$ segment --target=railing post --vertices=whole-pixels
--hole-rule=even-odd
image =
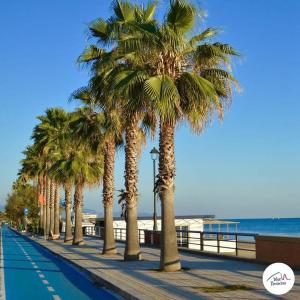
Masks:
[[[254,238],[254,247],[255,259],[256,257],[256,251],[257,245],[256,247],[257,244],[256,239],[257,235],[255,235]]]
[[[187,229],[186,232],[187,238],[186,236],[187,240],[187,248],[189,248],[189,232]]]
[[[202,232],[200,232],[200,250],[203,251],[204,249],[204,242],[203,237],[204,239],[204,233]]]
[[[238,255],[238,236],[239,235],[235,234],[235,251],[237,257]]]

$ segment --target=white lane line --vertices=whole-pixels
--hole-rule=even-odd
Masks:
[[[0,300],[5,300],[6,298],[5,284],[4,271],[4,267],[3,252],[2,237],[3,239],[2,232],[2,227],[0,230],[0,253],[1,251],[0,260],[1,258],[0,265],[1,269],[0,290]]]
[[[21,244],[20,245],[16,239],[15,241],[18,245],[22,251],[25,255],[25,256],[31,263],[34,269],[38,269],[38,266],[36,264],[25,250]],[[51,286],[49,286],[49,281],[45,279],[45,275],[41,273],[41,271],[40,270],[36,270],[37,273],[40,273],[39,276],[42,280],[43,284],[47,285],[48,292],[50,292],[50,293],[55,291],[53,287]],[[53,299],[56,300],[61,300],[60,296],[57,295],[53,295]],[[1,298],[0,300],[2,300]]]

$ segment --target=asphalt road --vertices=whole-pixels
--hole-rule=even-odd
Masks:
[[[50,299],[60,300],[66,299],[71,300],[76,299],[118,299],[103,288],[95,286],[86,276],[69,264],[24,237],[17,234],[6,227],[2,227],[2,246],[0,275],[2,284],[0,298],[9,300],[28,299],[41,299],[45,300]]]

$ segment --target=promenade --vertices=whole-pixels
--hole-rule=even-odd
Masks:
[[[78,247],[63,243],[63,240],[53,241],[46,241],[40,238],[31,238],[49,250],[66,259],[87,272],[97,282],[117,292],[125,298],[130,299],[224,299],[300,299],[300,271],[295,274],[296,279],[294,288],[286,295],[279,297],[269,294],[264,288],[262,281],[262,273],[266,266],[257,264],[234,260],[182,253],[181,254],[182,265],[185,270],[175,273],[167,273],[158,271],[159,263],[159,249],[142,247],[143,256],[144,260],[139,262],[124,262],[122,256],[124,249],[124,244],[117,243],[119,254],[108,256],[101,255],[102,240],[89,237],[85,238],[85,245]],[[217,292],[217,288],[221,288],[233,285],[238,285],[249,289],[244,290],[226,291],[221,291]]]

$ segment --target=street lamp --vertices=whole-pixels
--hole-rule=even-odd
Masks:
[[[155,188],[156,170],[156,161],[159,156],[159,152],[154,146],[153,148],[150,152],[152,161],[153,161],[153,193],[154,199],[153,197],[154,203],[153,201],[154,206],[153,219],[153,230],[156,231],[157,229],[157,222],[156,205],[156,193]]]

